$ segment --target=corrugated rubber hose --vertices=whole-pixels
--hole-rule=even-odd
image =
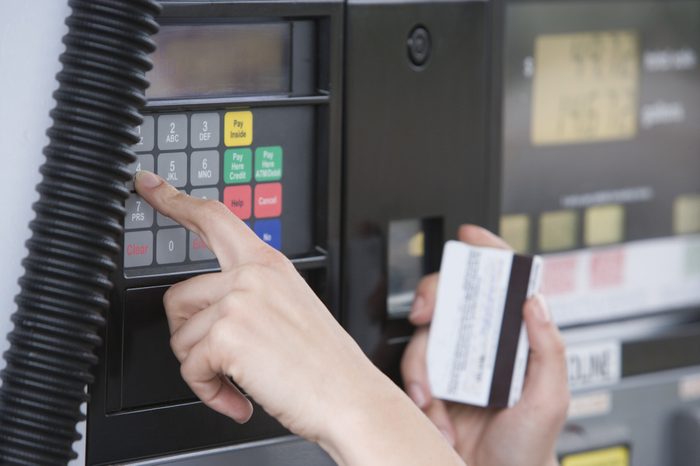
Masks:
[[[43,177],[37,188],[40,198],[33,207],[36,215],[30,226],[32,234],[27,243],[29,253],[23,262],[25,273],[20,279],[21,290],[16,299],[18,308],[12,316],[14,329],[9,335],[10,349],[3,355],[6,361],[0,392],[0,465],[63,465],[77,456],[71,445],[80,438],[75,426],[83,417],[80,408],[87,398],[85,386],[92,381],[91,368],[98,362],[93,350],[101,343],[98,333],[109,305],[107,297],[112,285],[109,276],[117,269],[114,260],[120,248],[125,199],[129,195],[124,183],[130,178],[127,167],[135,158],[130,146],[138,140],[135,128],[143,121],[139,111],[145,102],[146,72],[152,67],[148,55],[156,48],[150,36],[159,30],[154,18],[161,10],[158,2],[151,0],[69,0],[72,11],[66,22],[70,30],[64,38],[66,49],[60,58],[62,69],[57,76],[59,87],[54,96],[57,102],[51,113],[53,124],[48,131],[50,142],[44,151],[46,159],[40,170]]]

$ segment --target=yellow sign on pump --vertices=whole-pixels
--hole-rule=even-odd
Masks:
[[[224,142],[227,147],[240,147],[252,145],[253,137],[253,116],[251,111],[237,111],[235,112],[229,112],[225,114],[224,125]]]
[[[630,457],[628,448],[621,446],[607,448],[574,454],[563,457],[561,464],[563,466],[630,466]]]

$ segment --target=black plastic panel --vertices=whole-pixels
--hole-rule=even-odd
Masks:
[[[124,323],[124,340],[122,380],[122,410],[147,405],[159,405],[196,398],[180,376],[179,363],[173,354],[168,343],[170,335],[163,305],[163,296],[168,287],[153,287],[139,289],[127,290],[125,302]]]
[[[409,3],[350,1],[348,5],[346,46],[345,193],[344,295],[343,320],[345,326],[379,367],[397,379],[398,364],[404,344],[413,330],[405,319],[390,319],[387,314],[388,248],[389,224],[395,220],[436,218],[443,226],[444,236],[433,243],[426,255],[439,257],[444,240],[454,237],[459,225],[468,222],[489,225],[488,203],[498,192],[497,179],[491,176],[486,124],[488,118],[487,43],[486,37],[487,5],[481,2]],[[408,46],[409,35],[417,25],[426,28],[430,37],[430,53],[423,66],[418,67],[411,61]]]

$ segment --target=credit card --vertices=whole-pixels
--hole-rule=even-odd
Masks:
[[[435,312],[430,329],[427,356],[429,382],[433,397],[483,407],[505,407],[514,405],[521,395],[527,363],[529,347],[522,312],[524,301],[537,292],[540,286],[542,262],[541,257],[519,255],[507,250],[471,246],[457,241],[450,241],[445,244],[440,272]]]

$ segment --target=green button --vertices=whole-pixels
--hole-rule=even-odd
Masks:
[[[282,175],[282,148],[279,146],[274,146],[270,147],[260,147],[255,150],[255,177],[256,181],[276,181],[281,179]]]
[[[250,149],[245,148],[243,149],[229,149],[225,151],[224,158],[224,180],[226,184],[235,184],[250,183],[252,176],[252,153]]]

